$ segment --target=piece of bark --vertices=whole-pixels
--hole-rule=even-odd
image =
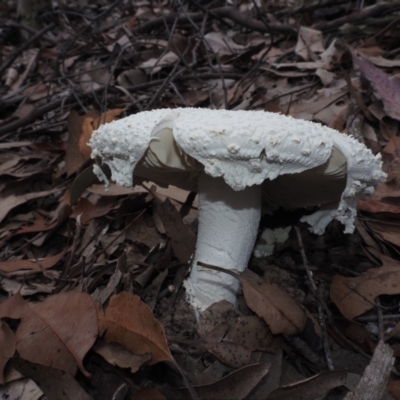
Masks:
[[[382,341],[380,341],[375,350],[370,363],[365,370],[362,378],[354,391],[347,394],[343,400],[380,400],[384,393],[394,362],[393,352],[391,348]]]

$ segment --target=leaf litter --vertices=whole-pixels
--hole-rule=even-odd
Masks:
[[[84,399],[136,398],[230,398],[234,399],[311,398],[325,395],[335,400],[357,395],[359,388],[351,380],[365,369],[366,379],[390,367],[389,346],[398,356],[399,246],[400,185],[398,51],[398,2],[305,2],[281,1],[201,5],[190,2],[91,2],[63,5],[48,4],[31,29],[17,22],[17,7],[11,2],[1,4],[0,161],[0,323],[2,358],[0,365],[1,394],[23,399],[29,391],[33,397]],[[324,237],[316,237],[300,226],[304,246],[291,234],[269,257],[251,260],[249,269],[239,277],[242,287],[238,310],[217,303],[199,325],[184,299],[183,283],[195,244],[197,205],[190,194],[172,187],[128,190],[113,185],[108,193],[92,176],[88,139],[99,125],[145,109],[186,107],[261,109],[316,121],[347,133],[366,143],[374,153],[381,152],[388,179],[370,199],[359,202],[358,232],[349,238],[333,223]],[[298,223],[296,213],[279,213],[264,217],[261,228],[284,228]],[[393,398],[400,398],[396,374],[386,388]],[[358,359],[359,369],[338,355],[343,351]],[[369,392],[382,394],[386,383],[381,380]],[[376,361],[368,362],[372,352]],[[301,257],[302,245],[307,260]]]

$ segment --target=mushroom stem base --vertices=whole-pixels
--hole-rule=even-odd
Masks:
[[[240,273],[246,268],[255,243],[261,214],[261,186],[248,187],[241,191],[235,191],[220,178],[214,178],[202,173],[198,181],[199,204],[199,212],[198,217],[199,223],[198,236],[195,255],[190,274],[185,283],[188,301],[196,311],[203,311],[212,304],[221,300],[226,300],[236,305],[239,282],[236,278],[224,273],[215,271],[198,265],[198,261],[208,264],[217,266]]]

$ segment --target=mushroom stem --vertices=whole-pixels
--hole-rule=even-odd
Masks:
[[[202,172],[198,182],[199,204],[199,221],[197,245],[190,275],[185,283],[189,303],[198,311],[203,311],[212,304],[221,300],[226,300],[236,305],[237,292],[239,287],[238,280],[229,275],[199,266],[197,262],[201,262],[240,272],[246,268],[255,243],[261,214],[261,186],[257,185],[248,187],[241,191],[235,191],[221,178],[214,178]]]

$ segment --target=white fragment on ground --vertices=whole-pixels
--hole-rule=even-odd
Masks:
[[[254,257],[260,258],[268,256],[273,254],[274,248],[276,244],[280,244],[285,242],[288,238],[292,227],[288,226],[289,227],[272,229],[268,228],[264,230],[258,242],[255,247],[254,252]]]

